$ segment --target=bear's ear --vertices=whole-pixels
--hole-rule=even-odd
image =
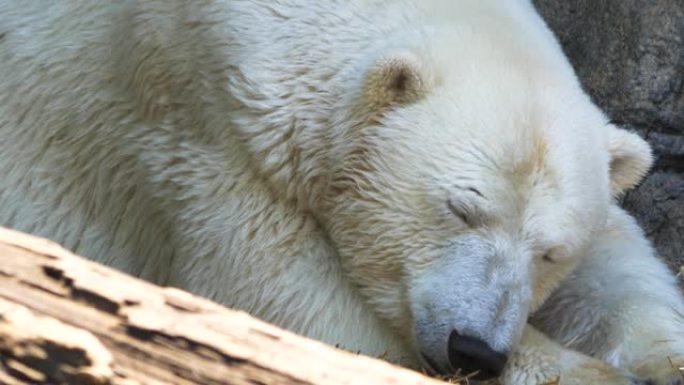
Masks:
[[[389,54],[382,55],[375,59],[366,72],[363,81],[363,96],[365,107],[372,112],[380,112],[390,106],[411,104],[424,96],[431,82],[431,75],[422,60],[414,54],[409,52],[394,52]]]
[[[612,196],[617,197],[624,193],[627,190],[637,185],[644,177],[652,165],[653,161],[652,151],[648,143],[636,134],[611,126],[609,128],[610,182]]]

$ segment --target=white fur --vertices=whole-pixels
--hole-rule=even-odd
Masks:
[[[445,337],[455,328],[513,356],[506,374],[510,385],[522,378],[544,378],[542,365],[532,357],[574,357],[550,372],[565,374],[570,384],[604,375],[582,369],[590,357],[565,349],[525,324],[529,311],[554,307],[546,300],[569,272],[581,273],[588,262],[607,269],[601,257],[623,247],[604,233],[606,218],[623,218],[611,208],[611,199],[639,181],[651,163],[649,147],[639,138],[613,127],[585,94],[552,35],[527,1],[468,0],[390,1],[229,0],[213,1],[148,0],[98,3],[82,0],[51,2],[0,0],[0,204],[0,224],[54,239],[81,254],[161,284],[181,287],[323,341],[412,366],[421,365],[421,351],[448,368]],[[663,286],[640,286],[640,298],[669,293],[653,304],[653,316],[634,317],[635,311],[606,312],[620,320],[606,325],[622,342],[605,351],[586,344],[573,347],[637,374],[668,380],[672,376],[635,351],[661,337],[648,322],[679,334],[681,296],[674,290],[670,273],[655,263],[644,237],[629,225],[631,259],[646,258],[650,273],[628,269],[630,275],[665,279]],[[618,279],[599,303],[588,302],[572,287],[573,275],[561,292],[569,292],[579,306],[603,306],[616,297],[632,306],[642,305],[622,296]],[[550,335],[569,345],[581,330],[568,320],[567,334]],[[604,364],[614,384],[627,383],[627,375]],[[681,354],[679,339],[661,351]],[[567,314],[553,314],[550,319],[566,322]]]
[[[681,368],[684,357],[684,303],[675,278],[665,265],[655,257],[654,251],[635,221],[625,212],[613,205],[610,211],[608,224],[590,250],[591,258],[587,258],[566,280],[563,284],[534,316],[531,321],[548,335],[568,347],[603,360],[617,367],[624,368],[641,378],[653,379],[656,384],[678,384],[682,377],[673,366]]]

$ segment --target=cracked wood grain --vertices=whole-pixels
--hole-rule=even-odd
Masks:
[[[64,382],[87,384],[106,384],[113,376],[111,354],[90,332],[67,325],[51,317],[37,316],[23,306],[0,299],[0,350],[8,369],[33,382],[44,382],[49,378],[54,378]],[[55,365],[50,356],[60,356],[61,365]]]
[[[392,366],[382,361],[345,352],[312,340],[306,339],[253,318],[243,312],[231,310],[177,289],[158,287],[76,256],[48,241],[10,230],[0,228],[0,384],[101,384],[124,385],[149,384],[359,384],[437,384],[441,382],[411,371]]]

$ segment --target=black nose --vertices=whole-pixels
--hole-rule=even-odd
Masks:
[[[448,352],[450,363],[456,369],[460,369],[461,375],[467,375],[475,373],[472,378],[480,380],[486,380],[500,376],[508,359],[505,354],[495,351],[485,342],[477,338],[458,334],[455,330],[449,336],[448,347]]]

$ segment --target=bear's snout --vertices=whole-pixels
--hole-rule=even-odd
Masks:
[[[450,333],[448,344],[448,356],[451,366],[456,370],[460,370],[460,374],[467,375],[473,374],[472,378],[480,380],[488,380],[500,376],[504,368],[508,358],[506,354],[494,350],[484,341],[478,338],[460,334],[455,330]]]
[[[519,261],[530,261],[528,250],[523,247],[518,247],[502,237],[463,236],[443,255],[441,259],[413,281],[410,299],[413,318],[413,334],[417,347],[422,354],[426,368],[438,374],[452,374],[469,375],[478,380],[499,377],[508,361],[507,354],[516,348],[528,319],[532,291],[531,262],[523,264]]]

